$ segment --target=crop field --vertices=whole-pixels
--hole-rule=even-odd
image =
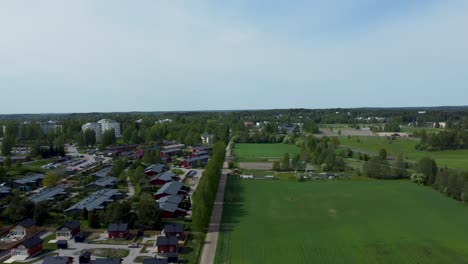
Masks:
[[[242,143],[240,144],[235,144],[234,147],[233,152],[238,161],[245,162],[256,162],[269,161],[272,159],[279,159],[283,157],[285,153],[289,153],[290,157],[300,152],[297,146],[290,144],[260,144]]]
[[[373,137],[339,137],[342,146],[350,147],[350,148],[373,154],[377,154],[380,149],[385,148],[390,156],[396,156],[401,154],[406,158],[410,160],[416,161],[421,158],[427,156],[434,158],[436,160],[439,167],[448,166],[446,167],[457,169],[468,169],[468,150],[458,150],[436,151],[420,151],[415,149],[415,145],[420,141],[413,139],[398,138],[394,140],[389,140],[385,137],[378,137]]]
[[[260,263],[414,263],[466,263],[468,258],[468,226],[465,221],[468,217],[468,207],[441,194],[428,187],[424,187],[405,181],[388,181],[366,180],[297,182],[289,181],[241,180],[229,178],[225,201],[223,220],[215,263],[255,264]]]

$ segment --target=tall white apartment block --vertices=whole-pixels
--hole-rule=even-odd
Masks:
[[[98,121],[98,125],[99,123],[101,126],[102,133],[103,133],[108,130],[114,129],[116,138],[120,138],[121,136],[121,134],[120,123],[113,120],[107,119],[103,119]]]
[[[113,120],[107,119],[103,119],[96,122],[87,123],[82,125],[82,130],[83,132],[88,129],[95,131],[96,135],[96,140],[97,142],[101,142],[103,133],[108,130],[114,129],[116,138],[120,138],[121,136],[121,132],[120,123]]]
[[[94,131],[96,136],[96,142],[100,142],[102,138],[102,132],[101,125],[98,123],[93,122],[91,123],[87,123],[83,125],[82,126],[82,130],[83,132],[89,129]]]

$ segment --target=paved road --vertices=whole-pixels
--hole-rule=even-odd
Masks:
[[[127,177],[128,192],[127,193],[128,198],[132,198],[133,197],[135,193],[135,189],[130,179],[130,177]]]
[[[210,264],[214,263],[219,232],[219,228],[221,223],[222,214],[224,197],[225,188],[227,180],[228,168],[228,162],[230,159],[231,147],[229,144],[226,150],[226,156],[225,161],[223,167],[223,172],[221,176],[215,201],[211,217],[210,222],[204,244],[200,263],[206,264]]]
[[[79,263],[79,255],[82,250],[95,249],[106,249],[110,248],[117,249],[124,249],[129,250],[129,255],[123,259],[122,264],[128,264],[135,263],[134,261],[136,257],[141,256],[149,257],[153,257],[156,255],[153,253],[141,253],[142,247],[136,248],[130,248],[126,245],[116,245],[94,244],[80,243],[76,243],[72,240],[68,240],[69,248],[64,250],[58,250],[54,252],[57,253],[61,256],[69,256],[74,257],[74,263]],[[42,259],[39,261],[33,263],[38,264],[42,263]],[[154,250],[150,247],[149,250],[151,252]],[[97,258],[94,255],[92,258],[93,259]]]

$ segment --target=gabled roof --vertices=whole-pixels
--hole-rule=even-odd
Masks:
[[[69,228],[67,229],[73,230],[80,227],[80,223],[78,221],[74,220],[64,223],[61,227],[60,225],[59,229],[60,229],[64,227]]]
[[[40,244],[42,244],[43,240],[41,238],[37,237],[32,237],[26,240],[22,243],[23,246],[28,249],[36,246]]]
[[[166,259],[148,258],[143,260],[143,264],[167,264],[168,262],[168,260]]]
[[[165,182],[172,181],[174,177],[178,176],[177,175],[170,171],[166,171],[151,178],[150,181],[158,180],[165,181]]]
[[[50,257],[46,257],[43,261],[42,264],[67,264],[69,260],[72,257],[64,256],[48,256]]]
[[[171,203],[179,205],[183,198],[179,195],[171,195],[163,197],[158,200],[158,203]]]
[[[184,225],[182,224],[176,223],[173,223],[165,225],[163,229],[164,233],[183,233],[184,231]]]
[[[164,165],[159,163],[155,164],[154,164],[148,167],[144,170],[145,173],[149,172],[153,172],[160,173],[164,170]]]
[[[190,158],[187,159],[188,162],[192,162],[200,160],[206,160],[210,158],[210,156],[208,155],[201,155],[203,156],[198,156]]]
[[[107,176],[105,177],[99,178],[99,179],[87,185],[88,186],[109,187],[110,187],[114,186],[116,181],[119,180],[115,177]]]
[[[83,210],[83,208],[86,208],[88,212],[89,212],[95,209],[104,209],[104,204],[107,202],[112,202],[115,196],[121,195],[121,193],[116,189],[104,189],[95,192],[91,194],[88,198],[84,199],[78,203],[71,207],[65,210],[65,212],[75,210]]]
[[[38,181],[43,179],[44,178],[44,174],[34,174],[23,178],[15,180],[14,183],[21,185],[32,183],[36,183]]]
[[[92,176],[100,178],[108,176],[109,172],[112,170],[112,166],[107,166],[109,167],[106,167],[92,174]]]
[[[177,204],[169,203],[159,203],[159,209],[162,211],[174,213],[178,208],[178,205]]]
[[[121,262],[122,261],[118,258],[97,258],[96,260],[92,260],[88,263],[93,264],[120,264]]]
[[[55,187],[51,188],[47,188],[40,191],[40,192],[26,198],[28,199],[35,203],[39,203],[43,201],[53,200],[55,196],[62,195],[66,194],[65,189],[62,187]]]
[[[170,246],[177,245],[178,243],[178,237],[176,236],[158,236],[156,240],[156,246]]]
[[[128,230],[128,224],[126,223],[121,223],[117,224],[115,223],[110,223],[107,230],[109,232],[123,232]]]
[[[183,186],[184,185],[180,182],[173,181],[165,184],[156,192],[156,195],[163,194],[176,195],[180,191]]]
[[[35,225],[36,223],[33,219],[27,218],[29,219],[25,219],[21,221],[17,224],[17,226],[21,226],[25,228],[28,228]]]

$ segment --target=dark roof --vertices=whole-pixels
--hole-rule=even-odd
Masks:
[[[84,257],[89,258],[91,257],[91,252],[87,251],[85,251],[81,253],[80,256],[80,257]]]
[[[167,264],[168,262],[168,260],[166,259],[160,259],[152,258],[148,258],[143,260],[143,264]]]
[[[88,198],[84,199],[78,203],[71,207],[65,210],[65,212],[75,210],[83,210],[83,208],[86,208],[88,212],[89,212],[95,209],[104,209],[104,207],[105,203],[114,201],[114,197],[121,195],[121,193],[116,189],[104,189],[95,192],[91,194]]]
[[[153,181],[158,179],[164,181],[169,182],[167,181],[172,181],[174,177],[178,176],[177,175],[170,171],[166,171],[151,178],[150,181]]]
[[[109,176],[105,176],[107,177],[102,177],[91,183],[86,186],[89,186],[106,187],[113,187],[118,179],[115,177]]]
[[[75,229],[80,227],[80,223],[78,221],[74,220],[64,223],[61,227],[58,228],[60,229],[64,227],[65,227],[71,230]]]
[[[108,176],[109,172],[113,169],[112,168],[111,166],[107,167],[106,167],[98,171],[93,174],[92,175],[92,176],[102,178],[100,177],[104,177]]]
[[[210,158],[210,156],[208,155],[201,155],[203,156],[198,156],[190,158],[187,159],[188,162],[192,162],[200,160],[206,160]]]
[[[170,203],[174,204],[179,205],[183,198],[179,195],[171,195],[163,197],[158,200],[158,203]]]
[[[17,225],[20,226],[27,228],[28,228],[35,225],[36,223],[33,219],[27,218],[29,219],[25,219],[18,223]]]
[[[121,259],[117,258],[97,258],[96,260],[92,260],[91,259],[90,264],[119,264],[121,263]]]
[[[165,184],[156,192],[156,195],[163,194],[176,195],[180,191],[183,186],[184,185],[180,182],[177,182],[173,181]]]
[[[159,163],[155,164],[154,164],[146,168],[144,172],[148,172],[153,171],[151,172],[161,173],[164,169],[164,165]]]
[[[42,264],[67,264],[70,257],[64,256],[48,256],[50,257],[46,257],[43,261]]]
[[[37,237],[31,237],[23,242],[22,245],[26,248],[31,248],[40,244],[42,244],[43,240],[41,238]]]
[[[174,213],[178,208],[178,204],[168,203],[159,203],[159,208],[162,212],[163,211]]]
[[[176,236],[158,236],[156,240],[156,246],[168,246],[177,245],[178,243],[178,237]]]
[[[184,232],[184,225],[182,224],[176,223],[173,223],[165,225],[163,229],[164,233],[180,233]]]
[[[55,196],[62,195],[66,194],[65,189],[62,187],[55,187],[51,188],[48,188],[44,189],[37,193],[31,196],[27,197],[30,200],[35,203],[39,203],[43,201],[53,200]]]
[[[6,194],[10,193],[11,189],[11,188],[4,186],[0,186],[0,193]]]
[[[118,232],[127,231],[128,229],[128,224],[124,223],[117,224],[115,223],[110,223],[107,230],[109,232]]]
[[[15,180],[14,183],[16,183],[20,185],[22,185],[30,183],[36,183],[38,181],[43,179],[44,178],[44,174],[34,174],[23,178]]]

